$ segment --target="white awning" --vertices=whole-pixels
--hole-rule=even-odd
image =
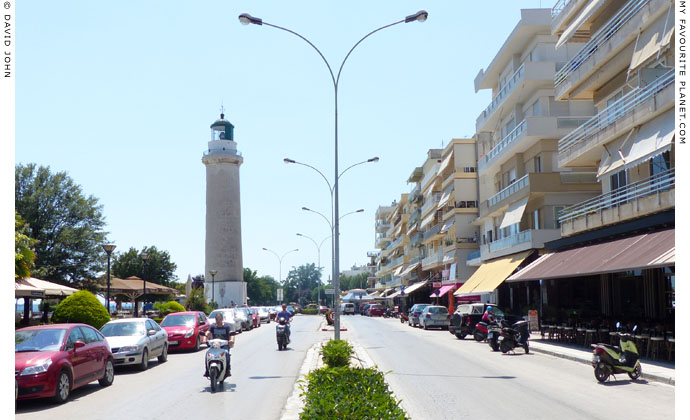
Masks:
[[[452,158],[453,158],[453,154],[451,152],[442,162],[437,172],[438,175],[440,175],[449,164]]]
[[[506,213],[500,226],[501,229],[520,222],[526,206],[528,198],[526,197],[510,205]]]
[[[603,153],[597,177],[600,178],[612,172],[630,168],[635,166],[646,160],[671,149],[674,133],[674,110],[672,109],[646,123],[630,135],[626,135],[606,146]]]
[[[402,230],[402,224],[399,224],[392,233],[393,238],[394,237],[398,237],[400,234]]]
[[[455,253],[454,251],[444,255],[443,260],[442,259],[443,264],[451,264],[455,259]]]
[[[451,184],[444,192],[438,204],[437,209],[441,209],[442,208],[447,204],[454,192],[454,185]]]
[[[423,229],[426,226],[433,222],[433,221],[435,217],[435,210],[428,215],[428,216],[423,219],[419,227],[419,229]]]
[[[564,31],[560,37],[555,47],[557,49],[568,41],[585,22],[607,1],[605,0],[592,0],[574,20],[571,23]]]
[[[407,295],[412,293],[416,291],[424,286],[428,283],[428,279],[427,281],[422,281],[406,287],[403,290],[404,294]]]
[[[403,277],[404,277],[409,274],[415,269],[419,266],[419,264],[421,263],[417,262],[410,265],[401,272],[400,276]]]
[[[629,68],[629,72],[634,70],[647,60],[658,53],[661,48],[669,45],[674,29],[674,13],[672,3],[669,3],[669,11],[661,16],[645,30],[640,33],[635,45],[635,50],[632,57],[631,63]]]
[[[452,218],[452,219],[445,223],[440,230],[440,233],[445,233],[449,231],[455,222],[455,218]]]
[[[392,276],[396,277],[399,276],[402,271],[404,267],[405,266],[401,265],[392,273]]]

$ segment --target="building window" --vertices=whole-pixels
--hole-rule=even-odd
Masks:
[[[514,168],[509,171],[508,180],[508,186],[516,181],[516,169]]]
[[[541,165],[541,160],[540,156],[536,156],[534,159],[534,164],[535,172],[540,173],[538,172],[542,172]]]
[[[539,211],[538,209],[533,211],[533,229],[538,230],[536,229],[540,229],[539,216]]]
[[[617,197],[621,197],[625,195],[627,191],[626,191],[625,187],[627,184],[627,180],[626,171],[622,170],[610,176],[610,188],[612,195],[612,199],[615,203]],[[617,204],[623,204],[628,200],[621,199]]]
[[[532,114],[533,116],[537,116],[541,115],[541,104],[540,100],[536,100],[538,101],[535,101],[531,108],[532,108]]]

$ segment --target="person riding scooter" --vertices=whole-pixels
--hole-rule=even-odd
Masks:
[[[294,315],[291,312],[287,310],[287,305],[283,303],[282,306],[282,311],[277,313],[275,317],[276,320],[279,320],[281,317],[285,319],[286,324],[286,328],[287,344],[290,344],[290,324]]]
[[[210,327],[206,334],[206,338],[214,338],[227,340],[229,345],[221,347],[228,350],[234,346],[235,340],[235,332],[233,332],[231,327],[223,322],[223,314],[218,312],[215,316],[216,323]],[[231,376],[230,369],[230,357],[229,350],[226,354],[226,377]],[[208,367],[203,376],[208,378]]]

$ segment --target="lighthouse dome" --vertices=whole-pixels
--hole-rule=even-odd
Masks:
[[[234,141],[234,126],[228,121],[224,119],[224,114],[220,113],[220,119],[216,120],[210,127],[211,128],[212,140],[227,140]]]

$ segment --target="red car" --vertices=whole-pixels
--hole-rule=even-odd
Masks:
[[[370,316],[382,316],[384,312],[384,309],[382,305],[378,304],[371,304],[367,309],[367,315]]]
[[[194,349],[194,351],[198,351],[202,343],[206,343],[205,333],[210,329],[210,323],[204,313],[199,311],[190,311],[188,312],[178,312],[167,315],[162,321],[160,325],[166,332],[168,336],[168,346],[169,350],[187,349]]]
[[[18,384],[18,400],[49,397],[59,403],[66,402],[72,390],[96,380],[104,387],[112,385],[114,377],[114,364],[110,348],[104,336],[97,329],[84,324],[71,323],[36,326],[24,328],[15,331],[15,378]]]
[[[250,307],[252,308],[248,308],[251,316],[252,318],[252,322],[253,328],[262,326],[261,325],[261,320],[258,309],[254,307]]]

